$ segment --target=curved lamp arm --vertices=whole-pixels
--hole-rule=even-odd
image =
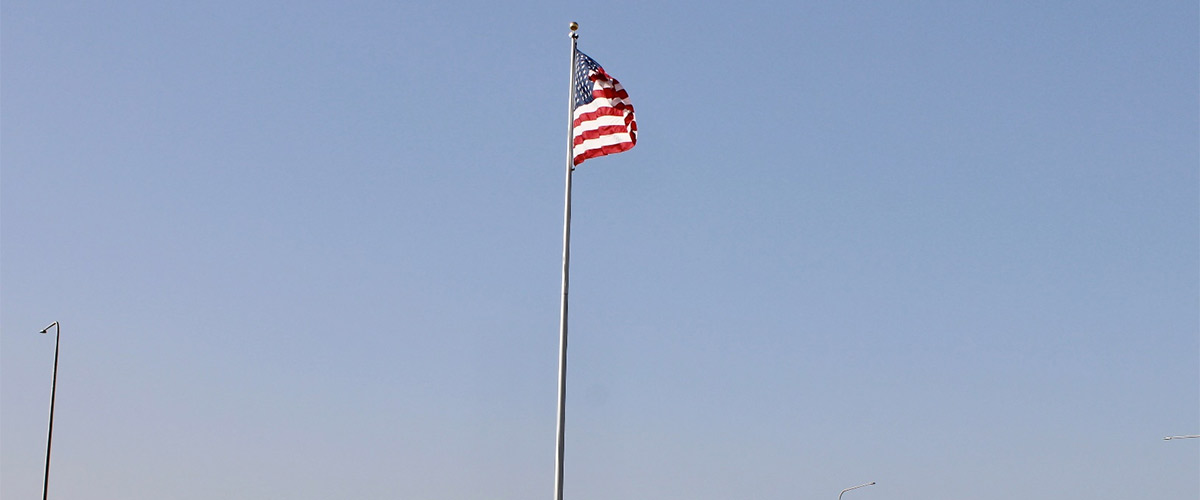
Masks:
[[[842,490],[839,494],[839,500],[841,500],[842,495],[846,492],[852,490],[876,484],[877,483],[873,481],[871,482],[855,486]]]

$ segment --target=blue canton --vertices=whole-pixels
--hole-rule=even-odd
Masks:
[[[601,68],[599,64],[584,53],[576,51],[575,70],[574,81],[575,79],[575,106],[577,107],[592,102],[594,99],[593,93],[594,87],[594,83],[589,77],[591,72]]]

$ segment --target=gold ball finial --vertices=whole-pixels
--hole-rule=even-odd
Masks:
[[[571,22],[569,26],[571,31],[573,31],[573,32],[578,30],[579,26],[577,22]]]

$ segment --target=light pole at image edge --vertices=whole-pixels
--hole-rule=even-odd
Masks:
[[[57,320],[39,332],[42,334],[46,334],[50,328],[54,328],[56,332],[55,337],[55,351],[52,380],[52,387],[47,438],[47,447],[45,463],[45,469],[43,489],[43,500],[47,499],[52,438],[54,415],[54,406],[56,390],[56,384],[59,349],[60,327],[59,322]]]

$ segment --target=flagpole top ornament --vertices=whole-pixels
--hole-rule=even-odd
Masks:
[[[571,22],[569,26],[570,30],[574,32],[578,30],[579,26],[577,22]]]

